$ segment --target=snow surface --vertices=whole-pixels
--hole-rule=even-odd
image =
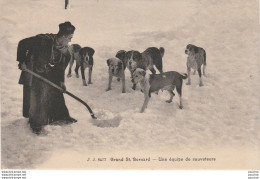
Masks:
[[[123,156],[127,154],[131,156],[138,152],[145,156],[154,155],[159,157],[164,154],[177,155],[207,154],[216,157],[220,161],[224,161],[228,168],[254,168],[260,165],[260,129],[260,117],[259,106],[260,101],[259,34],[258,1],[234,0],[180,0],[166,1],[143,0],[139,1],[101,0],[94,1],[71,0],[68,10],[64,10],[64,1],[41,0],[2,0],[1,5],[1,73],[1,165],[3,169],[83,168],[98,167],[98,165],[90,166],[84,160],[89,156]],[[47,135],[37,136],[29,130],[28,119],[22,118],[22,86],[18,84],[20,72],[17,67],[16,56],[17,43],[21,39],[41,33],[56,33],[58,29],[58,23],[70,20],[76,29],[72,43],[76,43],[94,48],[96,52],[94,56],[93,84],[86,87],[82,86],[81,78],[77,79],[74,73],[72,78],[66,78],[67,90],[81,98],[89,104],[99,118],[97,121],[92,120],[86,108],[65,94],[66,103],[72,117],[77,119],[78,123],[67,126],[46,126]],[[206,71],[207,77],[203,77],[204,87],[199,87],[198,75],[192,75],[192,86],[183,85],[183,101],[184,109],[178,109],[179,99],[177,94],[172,104],[164,103],[169,97],[167,92],[160,92],[158,96],[153,94],[145,113],[138,113],[144,100],[139,88],[135,91],[131,90],[130,73],[126,70],[126,94],[121,94],[121,83],[113,79],[111,91],[105,92],[108,82],[108,76],[106,60],[115,55],[118,50],[138,50],[142,52],[148,47],[164,47],[163,67],[164,71],[174,70],[180,72],[186,72],[186,56],[183,51],[188,43],[203,47],[207,53],[207,66]],[[186,168],[179,165],[174,165],[167,168]],[[223,164],[219,163],[215,168],[221,168]],[[202,167],[214,168],[213,166],[207,165]],[[118,167],[115,163],[111,168]]]

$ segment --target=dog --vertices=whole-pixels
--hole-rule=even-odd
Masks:
[[[120,50],[116,53],[115,57],[116,57],[121,60],[121,61],[123,64],[124,71],[126,69],[127,63],[125,56],[126,52],[125,50]],[[117,78],[117,81],[120,81],[120,78]]]
[[[81,48],[81,46],[77,44],[72,44],[70,48],[71,58],[70,62],[69,71],[67,75],[67,77],[71,77],[71,69],[75,59],[76,61],[76,66],[74,71],[75,71],[77,79],[79,77],[78,70],[80,67],[81,71],[82,81],[84,86],[88,86],[87,85],[85,78],[85,69],[88,68],[89,68],[89,73],[88,78],[89,76],[88,83],[88,84],[92,84],[91,77],[92,79],[92,72],[94,63],[93,56],[95,52],[95,51],[93,48],[89,47],[85,47]]]
[[[107,60],[107,64],[109,67],[108,74],[109,72],[109,78],[108,87],[106,91],[112,90],[111,89],[111,85],[113,77],[118,77],[116,78],[122,79],[122,93],[126,93],[125,84],[125,75],[124,71],[126,67],[125,68],[122,62],[119,58],[115,57],[114,57],[112,58],[111,58]]]
[[[194,69],[194,74],[196,73],[196,69],[198,72],[200,81],[199,82],[199,86],[203,86],[203,84],[201,74],[201,68],[203,64],[203,74],[205,77],[206,59],[206,52],[203,48],[195,46],[196,45],[188,44],[186,47],[185,51],[186,52],[184,53],[188,55],[187,60],[187,64],[188,82],[185,84],[190,85],[191,83],[191,77],[190,79],[191,68]]]
[[[152,92],[157,92],[160,90],[166,90],[168,91],[170,95],[170,99],[165,102],[171,103],[173,98],[175,95],[173,91],[176,88],[177,93],[179,94],[180,102],[179,108],[181,109],[183,108],[182,99],[182,86],[183,80],[187,78],[187,74],[183,75],[175,71],[163,72],[160,74],[150,74],[152,75],[146,74],[145,70],[138,68],[133,72],[133,77],[132,82],[136,84],[139,83],[144,94],[144,98],[145,98],[143,105],[140,112],[144,112],[147,107]]]
[[[163,58],[164,54],[165,51],[163,47],[160,47],[159,49],[155,47],[150,47],[145,50],[145,51],[141,53],[137,51],[134,50],[128,51],[127,52],[123,50],[119,51],[118,54],[120,59],[123,58],[123,63],[125,63],[131,74],[131,78],[133,78],[133,72],[136,70],[134,69],[140,68],[146,71],[149,69],[153,74],[157,73],[155,72],[154,65],[161,74],[163,71],[162,56]],[[133,85],[132,89],[136,90],[136,84],[133,84]]]
[[[69,64],[69,71],[67,75],[68,78],[72,76],[71,73],[71,69],[74,63],[74,61],[76,58],[80,58],[78,57],[79,55],[79,51],[81,48],[82,47],[78,44],[72,44],[71,46],[70,44],[69,51],[70,55],[71,53],[71,58]],[[79,76],[77,75],[76,77],[78,78]]]

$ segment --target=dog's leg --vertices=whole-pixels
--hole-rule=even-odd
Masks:
[[[92,84],[91,77],[92,79],[92,70],[93,66],[90,66],[89,69],[89,75],[88,84]]]
[[[122,93],[126,93],[125,84],[125,74],[123,72],[122,79]],[[119,77],[119,79],[120,79],[120,78]]]
[[[203,75],[206,76],[205,69],[206,69],[206,65],[204,63],[203,68]]]
[[[188,67],[187,69],[188,77],[188,83],[187,81],[186,85],[191,85],[191,77],[190,79],[191,68]]]
[[[67,76],[69,79],[72,75],[71,74],[71,65],[69,68],[69,72],[68,72]]]
[[[197,74],[196,73],[196,70],[194,70],[193,75]]]
[[[120,78],[117,78],[117,81],[120,82]]]
[[[135,90],[136,88],[136,84],[132,81],[133,79],[133,73],[134,72],[130,71],[131,75],[131,80],[133,84],[132,89]]]
[[[154,68],[153,67],[149,70],[153,73],[151,74],[156,74],[156,72]]]
[[[148,92],[144,92],[144,95],[145,99],[142,107],[140,112],[143,113],[145,110],[147,108],[150,97],[148,96]]]
[[[199,76],[199,85],[200,87],[203,86],[202,78],[201,73],[201,66],[198,70]]]
[[[81,71],[81,73],[83,86],[87,86],[87,84],[85,78],[85,68],[83,64],[80,65]]]
[[[177,92],[179,96],[180,102],[179,108],[182,109],[183,109],[182,96],[182,81],[181,84],[180,84],[177,86],[176,87]]]
[[[111,73],[109,73],[109,77],[108,88],[105,90],[107,91],[111,90],[111,86],[112,80],[113,77]]]
[[[168,91],[170,95],[170,99],[165,101],[168,103],[171,103],[173,98],[175,95],[173,91],[171,90],[166,90]]]
[[[159,61],[156,63],[155,64],[156,67],[160,73],[160,75],[163,71],[162,60],[162,58],[157,60]]]
[[[135,90],[136,90],[136,84],[134,82],[133,85],[132,89]]]
[[[72,76],[71,73],[71,69],[74,63],[73,55],[70,60],[69,67],[69,71],[67,75],[68,78]]]
[[[132,89],[135,90],[136,90],[136,84],[134,82],[133,85]]]
[[[206,53],[205,51],[203,56],[204,56],[203,70],[203,75],[206,76],[205,72],[206,64]]]
[[[76,77],[79,78],[78,70],[79,70],[80,65],[76,64],[75,70],[74,70],[76,74]]]

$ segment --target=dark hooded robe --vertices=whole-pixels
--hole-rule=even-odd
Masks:
[[[69,3],[69,0],[65,0],[65,8],[66,10]]]
[[[64,78],[65,70],[67,66],[70,59],[70,54],[68,50],[67,46],[56,46],[55,42],[57,35],[53,34],[42,34],[21,40],[18,45],[17,55],[17,59],[20,63],[18,64],[26,63],[27,68],[40,75],[50,81],[61,87],[61,82],[64,82]],[[70,116],[67,108],[65,104],[63,93],[59,90],[26,72],[22,71],[19,82],[21,84],[28,87],[23,94],[27,94],[24,98],[24,105],[22,106],[27,106],[29,109],[29,122],[32,129],[36,128],[40,128],[45,125],[54,123],[58,121],[69,120]]]

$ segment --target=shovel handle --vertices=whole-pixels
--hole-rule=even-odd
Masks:
[[[63,92],[67,94],[81,103],[86,107],[87,107],[88,110],[90,114],[93,119],[97,119],[97,118],[94,114],[92,110],[88,105],[88,104],[73,94],[68,91]]]
[[[62,91],[64,91],[64,89],[54,83],[50,81],[38,74],[28,69],[24,69],[23,71],[27,72],[36,77],[40,79],[50,85]]]
[[[59,86],[45,78],[38,74],[28,69],[24,69],[23,71],[27,72],[36,77],[40,79],[50,85],[58,89],[64,93],[67,94],[75,99],[81,103],[86,107],[87,107],[88,110],[90,114],[93,119],[97,119],[97,118],[94,114],[92,110],[88,105],[88,104],[73,94],[66,90],[65,90]]]

